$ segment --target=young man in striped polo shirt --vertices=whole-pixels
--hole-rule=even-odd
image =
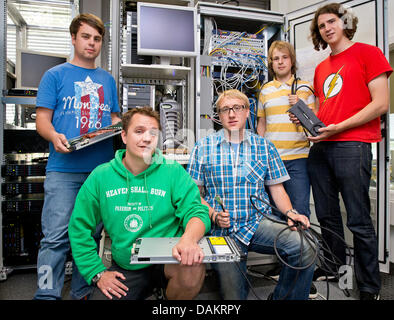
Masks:
[[[307,169],[307,160],[309,152],[309,142],[301,126],[297,126],[290,121],[287,110],[301,98],[310,108],[314,108],[315,98],[312,91],[308,87],[312,89],[311,85],[307,82],[301,80],[295,81],[296,63],[296,58],[294,48],[290,43],[282,41],[274,41],[270,47],[268,55],[268,64],[270,73],[274,76],[274,80],[264,85],[259,99],[258,112],[259,121],[257,130],[259,134],[272,142],[277,149],[283,161],[291,179],[283,183],[285,189],[291,200],[293,207],[300,213],[310,217],[310,211],[309,205],[310,195],[310,184]],[[293,88],[295,92],[291,92]]]

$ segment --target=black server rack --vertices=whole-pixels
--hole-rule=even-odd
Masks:
[[[4,157],[1,169],[1,189],[2,201],[1,206],[2,218],[3,252],[3,265],[10,268],[30,268],[36,265],[37,257],[40,241],[42,237],[41,224],[41,215],[44,199],[44,186],[46,162],[47,160],[46,155],[48,151],[48,143],[37,134],[36,130],[11,130],[4,130]]]

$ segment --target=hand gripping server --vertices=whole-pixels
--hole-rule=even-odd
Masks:
[[[298,102],[291,107],[288,111],[289,112],[295,115],[299,120],[302,126],[313,136],[317,136],[319,135],[319,131],[317,131],[321,128],[326,127],[325,125],[314,113],[302,100],[299,100]]]
[[[179,263],[172,255],[172,249],[179,241],[181,237],[163,237],[161,238],[138,238],[131,249],[131,255],[130,264],[174,264]],[[204,253],[203,263],[217,263],[238,262],[245,259],[246,257],[232,238],[228,236],[221,237],[205,236],[198,243]]]

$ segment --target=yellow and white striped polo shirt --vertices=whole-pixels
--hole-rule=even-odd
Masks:
[[[264,137],[269,140],[274,144],[283,160],[291,160],[308,157],[310,146],[302,127],[294,125],[289,119],[289,115],[287,111],[290,107],[288,97],[291,92],[291,86],[294,80],[294,75],[287,82],[281,83],[275,79],[264,85],[259,97],[258,110],[258,117],[265,118],[266,124],[266,128]],[[311,90],[305,87],[301,87],[297,92],[298,97],[304,101],[310,108],[314,108],[315,98]],[[306,85],[312,88],[309,82],[298,79],[297,86]]]

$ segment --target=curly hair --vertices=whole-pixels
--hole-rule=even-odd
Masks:
[[[331,3],[322,7],[321,7],[316,11],[310,27],[311,34],[310,36],[312,40],[315,50],[319,51],[321,47],[323,50],[327,48],[328,44],[323,40],[320,34],[318,23],[318,17],[323,14],[334,14],[342,20],[344,24],[344,35],[351,41],[357,29],[358,18],[349,10],[341,4],[337,3]]]
[[[291,60],[292,65],[291,70],[291,74],[295,74],[297,69],[296,64],[296,54],[293,46],[288,42],[276,40],[271,45],[268,52],[268,69],[271,75],[275,77],[275,73],[273,69],[273,53],[274,49],[278,49],[280,51],[287,50]]]

